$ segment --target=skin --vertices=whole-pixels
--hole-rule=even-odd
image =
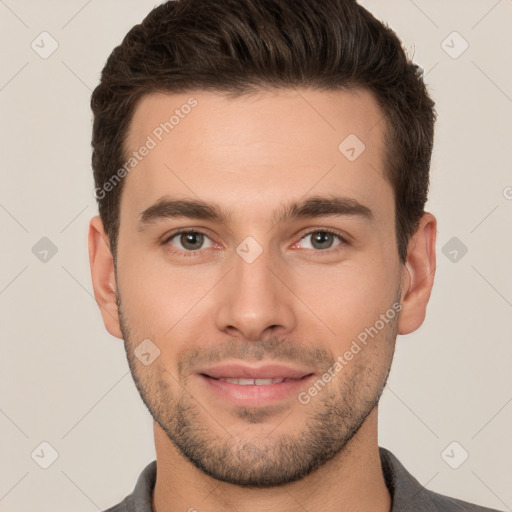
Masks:
[[[405,265],[398,260],[393,189],[384,176],[384,125],[381,112],[372,94],[364,90],[330,92],[306,89],[289,89],[230,98],[201,90],[183,94],[152,94],[140,100],[131,123],[125,148],[135,151],[169,114],[193,96],[199,104],[126,176],[120,206],[120,226],[116,269],[101,220],[95,216],[90,222],[89,249],[94,292],[107,330],[116,338],[124,338],[128,361],[141,396],[153,416],[157,466],[153,505],[156,512],[183,510],[214,511],[231,509],[243,512],[314,510],[390,511],[391,501],[381,470],[378,448],[378,401],[390,369],[397,335],[411,333],[422,324],[434,279],[436,218],[426,212],[409,243]],[[236,361],[254,365],[278,361],[288,365],[306,367],[320,378],[362,333],[399,301],[402,309],[305,405],[294,395],[272,404],[253,407],[237,406],[213,393],[195,372],[208,361]],[[372,220],[355,215],[330,215],[292,219],[276,224],[272,214],[285,204],[315,196],[351,197],[371,210]],[[230,217],[223,222],[183,217],[160,219],[138,230],[141,213],[167,194],[180,199],[197,199],[218,204]],[[350,134],[356,134],[367,148],[355,161],[349,161],[337,147]],[[207,235],[201,248],[192,251],[180,235],[168,240],[178,227],[199,230]],[[147,338],[161,351],[158,357],[146,367],[133,352]],[[235,250],[250,235],[263,250],[251,264],[244,260]],[[336,230],[347,242],[332,236],[320,249],[313,236],[324,229]]]

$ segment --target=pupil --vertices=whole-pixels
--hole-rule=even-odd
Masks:
[[[196,250],[200,248],[202,244],[203,240],[203,235],[200,233],[186,233],[181,235],[181,242],[184,247],[191,250]]]
[[[317,232],[313,238],[313,244],[315,248],[322,249],[328,248],[331,246],[332,242],[332,234],[327,232]]]

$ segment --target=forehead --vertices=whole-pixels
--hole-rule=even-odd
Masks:
[[[135,164],[126,177],[121,204],[139,212],[166,194],[194,197],[245,208],[245,215],[250,215],[249,205],[260,214],[271,200],[278,205],[280,201],[294,200],[309,193],[334,192],[372,202],[382,195],[392,196],[390,185],[384,177],[385,148],[383,138],[383,115],[373,95],[365,90],[322,91],[309,89],[284,89],[230,98],[225,95],[202,91],[177,94],[153,93],[142,98],[135,109],[125,143],[126,155]]]

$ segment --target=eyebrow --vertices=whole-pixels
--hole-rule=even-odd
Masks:
[[[274,212],[273,217],[274,223],[278,224],[301,218],[310,218],[326,216],[350,216],[357,217],[372,222],[375,218],[370,208],[351,198],[332,196],[315,196],[299,202],[293,202],[283,206]],[[137,227],[138,231],[142,231],[149,225],[165,219],[186,217],[186,218],[206,220],[226,224],[230,221],[230,216],[222,210],[220,206],[214,203],[210,203],[197,199],[175,199],[168,196],[164,196],[151,206],[141,212],[139,222]]]
[[[299,218],[309,218],[325,216],[350,216],[359,217],[368,221],[374,221],[374,215],[370,208],[351,198],[332,196],[315,196],[307,199],[301,202],[294,202],[284,206],[274,213],[274,222],[277,224],[290,221]]]

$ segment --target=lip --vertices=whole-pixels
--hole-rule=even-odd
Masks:
[[[225,363],[220,365],[210,367],[199,370],[198,373],[217,379],[222,378],[237,378],[260,379],[300,379],[307,375],[313,373],[306,369],[296,368],[280,364],[267,364],[260,366],[250,366],[238,363]]]
[[[259,407],[273,405],[277,402],[284,401],[297,396],[301,389],[308,385],[310,381],[314,378],[314,374],[305,370],[277,364],[270,364],[258,367],[254,367],[238,364],[224,364],[199,371],[198,376],[208,392],[213,394],[216,398],[235,406],[246,407]],[[267,379],[291,379],[282,382],[262,385],[250,384],[245,385],[219,380],[224,378]]]

